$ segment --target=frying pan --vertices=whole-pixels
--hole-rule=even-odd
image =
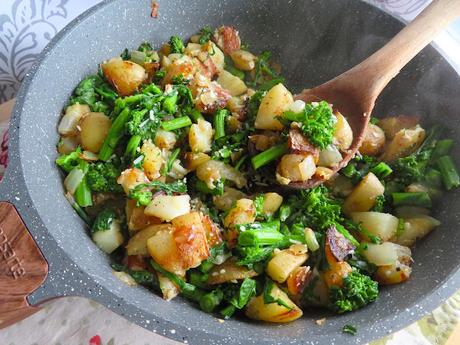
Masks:
[[[125,47],[134,48],[142,41],[147,40],[158,46],[175,33],[185,38],[205,26],[234,25],[255,53],[269,49],[283,66],[289,88],[296,91],[322,83],[348,69],[380,47],[404,26],[400,21],[362,2],[355,0],[230,1],[160,0],[159,18],[150,17],[150,0],[106,0],[77,18],[52,40],[27,76],[18,95],[10,128],[10,164],[0,188],[0,196],[5,202],[0,204],[0,321],[6,326],[36,311],[43,301],[62,296],[77,295],[93,299],[141,326],[171,338],[195,344],[335,344],[359,344],[400,329],[432,309],[460,287],[460,228],[460,190],[448,193],[438,205],[435,215],[443,224],[414,248],[414,270],[409,282],[397,286],[384,288],[378,301],[356,312],[340,316],[331,315],[323,311],[307,311],[302,319],[286,325],[275,325],[251,322],[242,318],[221,322],[180,298],[169,302],[141,287],[128,287],[112,274],[109,257],[97,249],[87,234],[85,226],[64,197],[62,179],[54,163],[58,138],[56,127],[61,111],[74,87],[87,74],[94,73],[99,62],[119,54]],[[440,51],[432,46],[427,48],[405,68],[384,92],[374,113],[379,116],[401,113],[422,115],[423,124],[443,123],[447,128],[447,135],[460,139],[460,81],[457,73],[442,56]],[[356,338],[341,333],[344,324],[353,324],[360,330]],[[325,326],[317,326],[313,321],[327,315]],[[460,163],[460,150],[454,150],[455,159]]]

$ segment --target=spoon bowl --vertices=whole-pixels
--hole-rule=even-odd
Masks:
[[[362,143],[376,100],[386,86],[412,58],[431,42],[438,32],[444,28],[453,20],[460,16],[460,0],[434,0],[430,5],[383,47],[359,64],[325,83],[311,89],[305,89],[294,98],[308,102],[324,100],[332,104],[334,110],[338,110],[345,116],[353,131],[353,142],[349,149],[343,153],[342,161],[333,168],[330,176],[332,176],[345,166],[354,157]],[[313,188],[325,182],[327,178],[316,175],[309,180],[302,182],[291,182],[286,187],[290,189],[308,189]]]

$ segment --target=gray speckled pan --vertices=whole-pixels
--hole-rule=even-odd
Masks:
[[[80,295],[97,301],[141,326],[165,336],[195,344],[356,344],[366,342],[402,328],[438,305],[460,286],[460,226],[460,189],[447,195],[438,207],[436,215],[444,224],[415,247],[413,274],[407,283],[383,289],[380,299],[375,303],[357,312],[341,316],[334,316],[320,312],[306,312],[302,319],[287,325],[274,325],[250,322],[242,319],[221,322],[180,298],[167,302],[141,287],[133,288],[122,283],[112,274],[108,258],[91,241],[82,222],[65,199],[60,175],[54,164],[58,138],[56,127],[61,111],[74,87],[84,76],[95,71],[98,63],[119,53],[126,47],[133,48],[146,39],[158,46],[174,33],[187,37],[205,25],[231,24],[238,28],[244,41],[249,42],[252,51],[271,50],[282,65],[290,88],[296,91],[319,84],[350,68],[381,46],[403,26],[399,21],[368,5],[356,0],[226,1],[160,0],[159,19],[150,18],[150,0],[116,0],[104,2],[77,18],[50,43],[33,69],[29,72],[18,97],[11,126],[10,163],[5,180],[0,186],[0,196],[15,205],[49,264],[48,279],[27,299],[33,306],[47,299],[61,296]],[[438,122],[447,125],[451,136],[460,139],[460,77],[434,47],[428,47],[391,83],[381,97],[375,112],[377,116],[402,113],[421,115],[426,123]],[[341,333],[344,324],[356,325],[360,332],[355,338]],[[315,325],[314,320],[326,316],[328,321],[321,327]],[[455,150],[456,160],[460,162],[460,150]]]

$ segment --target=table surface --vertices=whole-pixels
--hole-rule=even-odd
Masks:
[[[0,104],[0,143],[0,177],[6,163],[7,135],[5,131],[13,101],[5,102],[14,97],[26,72],[40,52],[53,36],[71,20],[86,9],[96,4],[102,0],[0,0]],[[117,345],[178,344],[133,324],[93,301],[78,297],[67,297],[48,302],[40,312],[0,332],[0,345],[81,345]],[[417,322],[398,332],[371,343],[373,345],[460,345],[460,291],[441,306]],[[365,0],[370,3],[409,21],[428,4],[430,0]],[[460,56],[460,21],[438,36],[435,42],[451,57]],[[454,64],[460,72],[460,59],[453,59]]]

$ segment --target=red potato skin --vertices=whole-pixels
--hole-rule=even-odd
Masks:
[[[313,155],[317,161],[319,154],[319,149],[313,146],[298,129],[290,129],[288,139],[288,146],[292,153],[299,154],[307,153]]]
[[[221,26],[214,34],[214,41],[217,45],[225,54],[229,55],[233,52],[241,48],[241,41],[237,30],[230,26]]]

